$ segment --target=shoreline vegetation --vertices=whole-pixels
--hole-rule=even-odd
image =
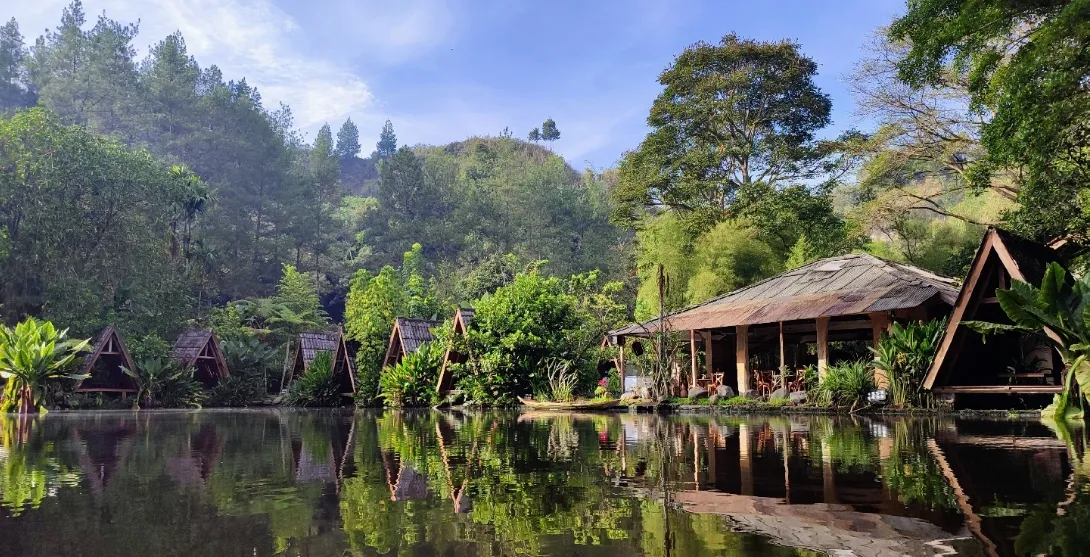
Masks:
[[[548,117],[522,141],[508,128],[436,146],[399,139],[388,119],[366,157],[356,124],[347,118],[335,133],[327,122],[311,140],[295,125],[290,107],[266,108],[256,87],[190,55],[181,32],[164,37],[137,60],[138,27],[100,15],[93,26],[79,0],[63,8],[57,28],[25,41],[14,18],[0,27],[0,319],[0,410],[30,414],[49,408],[301,406],[435,406],[453,388],[480,406],[508,407],[522,397],[561,403],[621,398],[631,371],[648,382],[641,399],[667,401],[700,385],[728,388],[741,368],[738,393],[748,391],[749,373],[759,365],[762,403],[716,391],[715,409],[787,411],[788,391],[807,392],[804,407],[872,411],[872,394],[899,408],[938,408],[926,377],[946,322],[900,305],[825,316],[818,310],[781,316],[776,351],[770,322],[754,340],[737,334],[727,381],[714,345],[729,336],[723,328],[701,330],[705,350],[698,355],[696,329],[668,331],[664,316],[835,258],[864,258],[917,269],[941,277],[966,277],[985,231],[999,225],[1063,256],[1031,284],[998,275],[984,299],[994,311],[971,324],[979,331],[1041,341],[1063,358],[1046,372],[1028,353],[989,364],[987,382],[1041,378],[1037,385],[1059,393],[1045,415],[1078,420],[1090,382],[1090,277],[1090,219],[1090,98],[1085,93],[1087,39],[1072,32],[1086,15],[1080,3],[1039,3],[1031,18],[1003,3],[985,0],[989,10],[951,0],[919,0],[874,36],[850,84],[871,128],[832,135],[833,98],[818,86],[819,65],[796,40],[760,41],[732,34],[685,47],[656,78],[661,91],[648,108],[646,136],[621,156],[615,168],[578,170],[553,149],[565,124]],[[609,334],[624,325],[658,319],[658,331],[627,358]],[[829,319],[875,319],[847,336],[830,339]],[[400,319],[423,325],[395,350],[392,341]],[[785,333],[785,321],[814,320],[814,331]],[[785,350],[785,334],[797,335],[791,354]],[[866,295],[845,290],[854,304]]]

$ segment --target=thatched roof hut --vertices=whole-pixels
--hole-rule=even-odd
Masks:
[[[453,388],[453,374],[450,368],[452,364],[459,364],[467,362],[472,356],[467,349],[464,353],[456,349],[454,340],[458,337],[466,338],[471,324],[475,314],[475,310],[471,308],[459,308],[453,319],[453,334],[451,342],[446,349],[438,380],[438,392],[441,397],[445,395]]]
[[[331,355],[334,374],[340,378],[342,394],[350,396],[354,394],[357,387],[357,379],[352,358],[348,350],[346,341],[342,328],[330,331],[301,333],[296,343],[296,348],[287,368],[287,382],[304,373],[310,366],[320,352],[327,352]]]
[[[969,320],[1010,323],[996,296],[996,290],[1008,288],[1014,279],[1039,286],[1048,263],[1061,261],[1060,255],[1052,249],[996,228],[990,228],[984,236],[957,300],[945,334],[924,383],[924,387],[944,395],[1035,394],[1052,394],[1062,391],[1062,360],[1043,335],[1024,335],[1008,333],[986,344],[983,336],[966,328],[962,322]]]
[[[195,378],[208,388],[213,387],[229,376],[228,366],[218,338],[212,330],[193,330],[182,333],[173,346],[172,357],[186,367],[193,367],[195,371]]]
[[[75,384],[75,392],[121,393],[122,397],[137,393],[138,387],[136,381],[122,370],[122,366],[135,371],[136,366],[115,324],[110,324],[100,332],[92,349],[83,359],[79,373],[90,377]]]
[[[396,365],[405,355],[416,352],[421,345],[434,340],[434,336],[430,330],[439,325],[436,321],[420,319],[397,317],[395,321],[384,360],[384,366]]]

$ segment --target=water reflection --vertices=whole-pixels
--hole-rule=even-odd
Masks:
[[[895,555],[1081,555],[1090,539],[1084,432],[1025,423],[890,419],[667,417],[630,414],[377,413],[356,415],[278,410],[219,412],[56,414],[30,419],[0,418],[0,553],[18,555],[227,555],[377,555],[382,554],[511,555]]]

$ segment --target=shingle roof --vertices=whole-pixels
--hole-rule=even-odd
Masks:
[[[309,368],[312,363],[319,352],[325,351],[330,353],[331,357],[335,357],[338,350],[338,342],[340,339],[340,334],[339,330],[325,332],[307,332],[299,334],[299,339],[304,365],[304,370]]]
[[[475,310],[471,308],[460,308],[458,312],[460,319],[463,325],[467,328],[470,326],[473,319],[475,315]]]
[[[435,340],[431,329],[439,325],[437,322],[421,319],[399,317],[396,320],[396,326],[399,332],[403,348],[406,354],[414,353],[422,344]]]
[[[193,330],[182,333],[178,338],[173,348],[172,357],[182,363],[183,366],[194,366],[203,349],[210,340],[212,336],[212,330]]]
[[[868,254],[851,254],[820,260],[668,315],[666,319],[668,329],[688,330],[771,323],[913,308],[935,297],[948,304],[954,304],[958,292],[952,280],[915,267],[878,258]],[[611,331],[610,335],[629,335],[657,331],[658,319],[653,319]]]
[[[90,373],[94,364],[105,348],[111,337],[116,335],[117,345],[123,359],[125,366],[131,368],[135,367],[131,357],[117,329],[115,324],[110,324],[101,331],[94,344],[90,353],[85,356],[82,362],[79,373],[84,374]]]

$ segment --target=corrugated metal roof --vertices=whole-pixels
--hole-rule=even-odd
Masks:
[[[866,254],[850,254],[817,261],[669,315],[666,319],[668,330],[688,330],[762,324],[913,308],[935,297],[952,306],[958,293],[952,280],[912,266],[888,261]],[[611,331],[611,336],[638,334],[657,330],[658,318]]]
[[[396,319],[396,323],[400,336],[404,352],[407,354],[414,353],[421,345],[434,339],[431,329],[439,325],[439,323],[429,320],[410,318],[402,318],[400,317]]]

